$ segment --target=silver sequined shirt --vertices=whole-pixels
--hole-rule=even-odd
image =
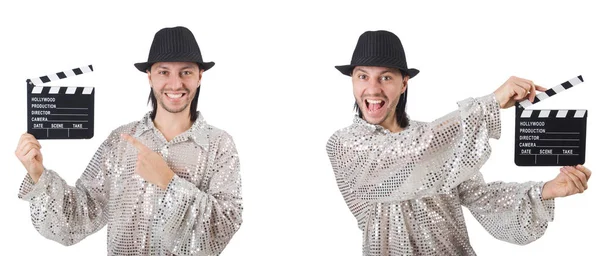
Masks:
[[[20,188],[19,197],[30,203],[32,223],[44,237],[68,245],[76,243],[107,225],[107,241],[108,255],[219,255],[242,223],[242,202],[238,155],[232,137],[224,131],[207,124],[200,114],[190,129],[168,142],[154,125],[148,113],[142,120],[125,125],[113,131],[101,145],[74,187],[67,185],[56,172],[46,168],[36,185],[27,174]],[[120,133],[131,134],[155,152],[160,152],[167,164],[175,173],[166,190],[147,182],[134,172],[137,159],[137,150],[121,138]]]
[[[326,147],[339,188],[350,210],[354,215],[363,234],[363,254],[372,256],[387,255],[476,255],[470,244],[461,206],[465,206],[489,233],[499,239],[513,243],[526,244],[539,238],[545,231],[554,214],[554,201],[541,199],[542,182],[514,183],[501,182],[485,183],[479,170],[489,157],[491,152],[489,138],[500,138],[500,121],[499,106],[493,94],[474,99],[470,98],[458,103],[459,109],[430,123],[413,121],[401,132],[393,133],[378,125],[373,125],[356,116],[352,125],[336,132],[330,137]]]

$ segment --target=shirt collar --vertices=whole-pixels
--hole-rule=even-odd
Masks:
[[[209,140],[209,134],[207,128],[207,123],[199,111],[196,113],[198,114],[197,118],[189,129],[184,132],[173,139],[173,143],[175,143],[187,140],[191,140],[201,147],[205,150],[209,149],[208,148]],[[160,132],[155,126],[151,117],[151,112],[148,112],[138,123],[134,137],[139,137],[146,132],[152,130],[156,130],[156,132]]]
[[[376,125],[368,123],[368,122],[361,118],[357,115],[355,115],[353,121],[354,124],[361,128],[365,129],[370,132],[374,132],[379,129],[383,129],[383,127],[379,125]]]
[[[362,118],[361,118],[356,114],[354,117],[353,122],[356,126],[360,127],[367,130],[367,131],[372,133],[377,131],[381,132],[385,134],[389,134],[392,133],[392,132],[380,125],[371,124]],[[411,122],[409,117],[407,115],[408,121],[409,119],[408,125],[403,129],[405,130],[410,127],[412,122]]]

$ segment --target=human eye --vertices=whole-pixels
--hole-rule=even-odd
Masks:
[[[382,76],[381,79],[381,81],[388,81],[392,80],[392,77],[390,76]]]
[[[363,80],[367,78],[367,76],[363,74],[359,74],[358,77],[359,79]]]
[[[190,71],[186,71],[188,70],[184,71],[183,70],[182,75],[187,76],[192,74],[192,72]]]
[[[159,69],[158,74],[162,75],[166,75],[169,73],[165,70],[160,70]]]

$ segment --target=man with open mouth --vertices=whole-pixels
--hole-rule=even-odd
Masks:
[[[183,26],[160,29],[154,36],[147,62],[136,63],[134,67],[147,75],[150,86],[149,100],[154,108],[139,121],[124,125],[114,130],[102,144],[75,186],[70,186],[54,171],[44,166],[39,142],[30,134],[23,134],[15,153],[28,172],[20,188],[19,198],[28,201],[31,207],[31,219],[36,229],[44,236],[65,245],[72,245],[107,225],[108,240],[107,245],[108,255],[219,255],[242,224],[242,201],[238,154],[232,137],[226,132],[208,124],[197,109],[202,74],[214,66],[214,62],[204,62],[198,45],[192,32]]]
[[[468,98],[458,103],[458,109],[432,122],[422,122],[409,119],[405,111],[407,100],[407,82],[419,73],[418,69],[408,68],[404,50],[400,40],[395,34],[387,31],[367,31],[360,36],[352,57],[351,65],[335,66],[344,75],[351,76],[357,114],[352,125],[337,131],[328,140],[326,148],[340,191],[363,233],[363,255],[476,255],[469,241],[461,206],[467,207],[484,228],[496,238],[516,244],[527,244],[541,237],[554,216],[554,198],[568,196],[585,191],[592,172],[582,165],[562,167],[556,179],[546,182],[508,183],[499,182],[485,183],[479,170],[491,154],[489,138],[500,138],[500,109],[514,106],[516,102],[525,99],[533,100],[536,90],[546,90],[526,79],[511,77],[493,93],[477,98]]]

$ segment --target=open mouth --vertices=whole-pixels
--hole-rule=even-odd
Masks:
[[[378,100],[366,99],[365,102],[366,107],[369,112],[375,112],[383,108],[386,102],[382,100]]]
[[[178,93],[165,93],[166,96],[170,99],[177,100],[181,98],[187,94],[185,93],[182,92]]]

